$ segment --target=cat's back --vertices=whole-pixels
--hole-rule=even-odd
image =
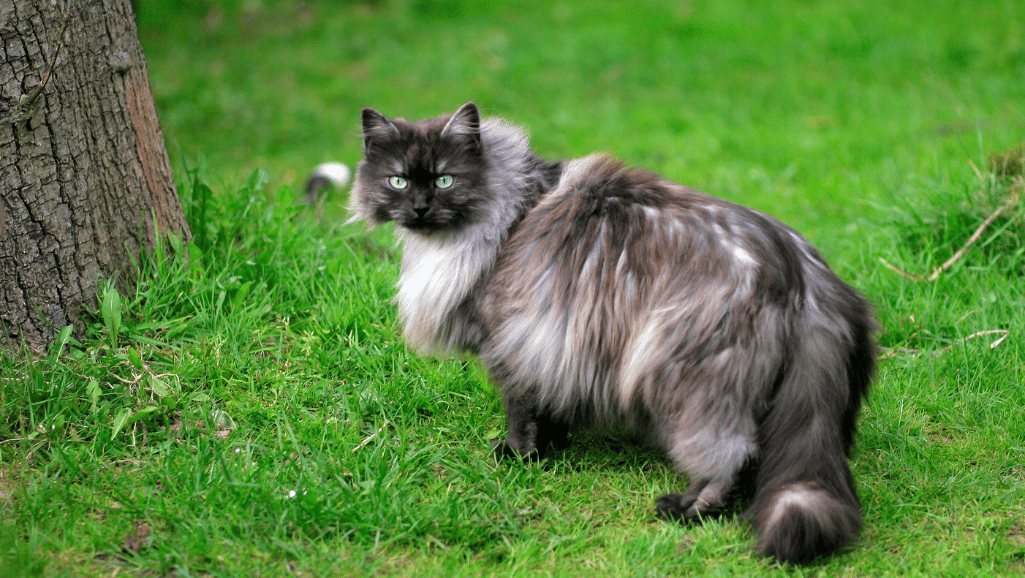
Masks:
[[[499,254],[496,274],[503,278],[499,285],[509,288],[530,285],[556,299],[585,292],[594,294],[684,292],[704,287],[760,289],[761,294],[787,293],[800,289],[802,248],[809,245],[787,226],[761,213],[674,183],[650,171],[627,167],[620,161],[600,153],[566,162],[558,184],[532,207]]]

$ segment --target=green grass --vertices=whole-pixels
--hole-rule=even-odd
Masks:
[[[1019,206],[998,217],[966,255],[932,283],[916,282],[889,271],[879,259],[922,276],[950,257],[1009,195],[1009,176],[976,175],[969,160],[985,171],[988,157],[1022,143],[1025,61],[1022,10],[1016,2],[893,2],[848,6],[804,2],[558,3],[425,1],[349,3],[140,1],[140,29],[154,92],[194,240],[188,261],[162,250],[142,262],[141,283],[131,296],[102,292],[85,339],[62,338],[46,355],[0,355],[0,576],[466,576],[489,575],[1020,575],[1025,569],[1025,350],[1025,227]],[[373,233],[344,224],[344,193],[329,195],[322,219],[295,204],[292,191],[318,162],[359,160],[358,113],[365,104],[408,119],[451,111],[467,99],[529,128],[537,151],[554,159],[604,150],[712,193],[765,210],[805,232],[841,275],[873,300],[881,326],[879,341],[888,353],[863,416],[853,464],[865,512],[866,528],[850,552],[809,568],[784,568],[752,554],[753,534],[733,517],[691,528],[654,521],[653,499],[687,483],[660,455],[616,437],[580,434],[568,450],[540,464],[497,463],[489,456],[490,439],[505,435],[501,403],[476,361],[418,358],[403,347],[392,300],[399,256],[388,227]],[[993,349],[997,335],[962,339],[995,328],[1011,332]]]

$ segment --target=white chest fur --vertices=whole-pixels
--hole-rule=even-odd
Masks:
[[[404,231],[400,232],[404,247],[397,299],[399,312],[404,324],[404,337],[411,346],[418,351],[444,353],[451,349],[453,341],[451,317],[456,308],[464,301],[481,277],[493,267],[500,238],[484,233],[491,227],[472,227],[458,233],[436,234],[427,237]]]

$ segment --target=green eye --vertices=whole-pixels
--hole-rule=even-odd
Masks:
[[[453,177],[449,175],[444,175],[439,177],[435,180],[435,184],[437,188],[444,189],[451,187],[454,181]]]
[[[388,178],[388,183],[392,188],[397,189],[404,189],[408,186],[408,182],[405,178],[397,176],[392,176]]]

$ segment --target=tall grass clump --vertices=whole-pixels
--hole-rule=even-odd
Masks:
[[[909,193],[890,206],[882,223],[878,270],[869,278],[880,322],[881,370],[862,427],[858,461],[866,487],[866,517],[876,519],[867,539],[889,543],[900,564],[895,571],[925,572],[930,544],[938,532],[951,536],[950,559],[939,568],[1003,574],[1020,571],[1025,556],[1022,453],[1025,442],[1025,387],[1021,328],[1025,326],[1025,230],[1020,177],[981,171],[966,163],[963,171],[946,180],[919,180]]]

